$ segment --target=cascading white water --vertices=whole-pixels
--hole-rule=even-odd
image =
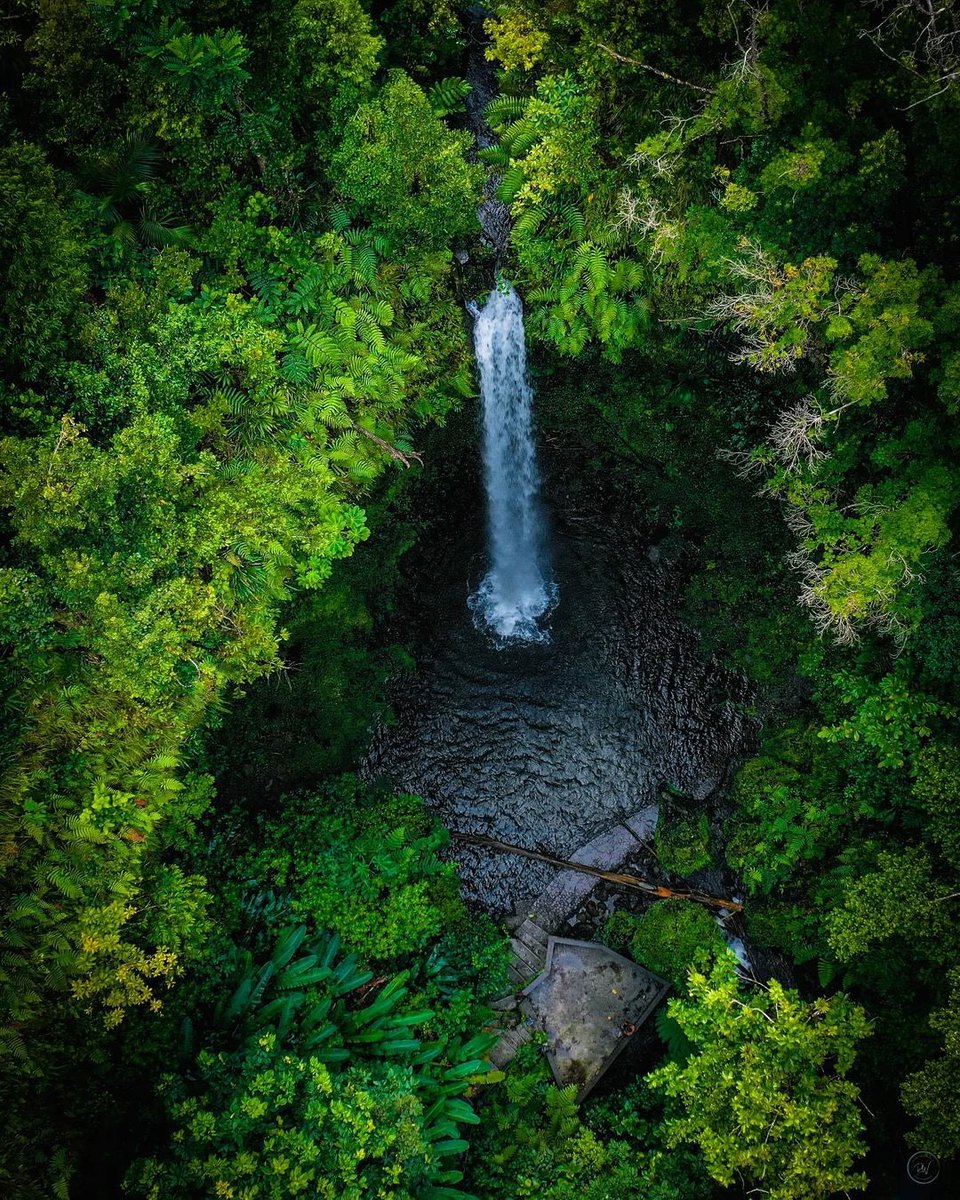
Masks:
[[[483,309],[475,309],[475,350],[479,366],[483,412],[483,452],[487,501],[490,569],[468,602],[478,624],[486,626],[498,641],[546,641],[547,635],[538,622],[556,604],[557,588],[549,576],[544,531],[539,505],[539,480],[531,421],[532,392],[527,378],[522,303],[512,286],[495,287]]]

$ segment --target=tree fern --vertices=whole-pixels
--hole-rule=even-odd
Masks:
[[[295,351],[288,351],[282,356],[280,371],[281,377],[288,382],[301,387],[309,383],[313,376],[313,368],[302,353]]]
[[[144,244],[158,248],[177,246],[188,246],[194,238],[193,231],[189,225],[178,221],[177,217],[167,210],[158,210],[146,202],[142,207],[134,225],[138,239]]]
[[[561,1138],[570,1136],[578,1126],[577,1089],[575,1085],[571,1084],[563,1088],[551,1086],[548,1090],[546,1098],[546,1107],[551,1131],[554,1137]]]
[[[393,322],[395,317],[395,313],[393,308],[385,299],[369,300],[366,305],[367,309],[371,314],[379,323],[382,327],[389,327]]]
[[[462,108],[465,99],[472,89],[469,83],[459,77],[448,77],[434,83],[428,90],[427,95],[429,102],[435,113],[440,116],[445,116]]]
[[[248,272],[248,278],[251,286],[258,297],[271,307],[276,303],[280,296],[282,288],[280,281],[270,270],[264,268],[256,270]]]
[[[36,873],[36,883],[41,886],[45,885],[54,887],[61,895],[70,899],[79,898],[83,893],[84,874],[76,864],[70,865],[59,864],[55,865],[44,864]]]
[[[508,166],[511,160],[511,155],[509,150],[503,145],[498,144],[492,146],[480,148],[477,152],[477,158],[484,163],[495,166],[504,167]]]
[[[359,337],[365,344],[373,349],[381,352],[386,349],[386,340],[375,317],[367,311],[362,310],[357,314],[356,323],[356,330]]]
[[[351,221],[348,211],[341,205],[334,205],[330,211],[329,217],[331,226],[334,231],[338,233],[342,233],[349,228]]]
[[[620,258],[611,269],[609,282],[612,290],[622,293],[633,291],[643,285],[645,276],[643,266],[638,262],[628,258]]]
[[[505,170],[497,187],[496,194],[497,198],[504,203],[511,203],[524,184],[526,178],[522,167],[514,165]]]
[[[378,263],[376,251],[372,245],[367,244],[357,247],[355,252],[352,272],[354,281],[363,284],[370,284],[376,277]]]
[[[532,206],[525,209],[515,221],[511,234],[512,241],[520,243],[527,241],[534,236],[539,228],[547,218],[547,212],[540,206]]]
[[[662,1041],[666,1044],[669,1056],[675,1060],[682,1060],[686,1058],[694,1047],[684,1033],[680,1025],[670,1014],[667,1006],[661,1006],[658,1010],[654,1019],[657,1032]]]
[[[572,236],[580,242],[584,239],[586,231],[586,225],[584,216],[580,208],[570,201],[563,201],[556,208],[557,214],[569,230]]]
[[[336,340],[327,332],[322,330],[313,324],[306,325],[298,321],[289,335],[289,341],[292,348],[300,352],[311,366],[315,367],[337,361],[340,357],[340,348]]]
[[[103,844],[108,840],[108,836],[84,814],[76,814],[66,818],[61,828],[61,835],[66,842],[84,842],[96,844]]]
[[[289,292],[286,297],[284,307],[291,315],[300,316],[313,311],[315,295],[322,283],[321,274],[319,268],[314,268],[307,272]]]
[[[507,95],[500,95],[493,99],[487,106],[484,113],[485,119],[494,130],[498,130],[519,119],[524,113],[528,100],[522,97]]]
[[[379,258],[387,254],[390,248],[389,241],[384,235],[369,229],[349,228],[343,232],[343,240],[354,247],[369,247]]]
[[[540,132],[533,123],[525,116],[502,129],[500,136],[501,145],[507,149],[511,157],[515,159],[524,157],[540,139]]]
[[[350,428],[353,423],[351,416],[340,398],[329,394],[324,394],[316,400],[312,409],[313,415],[325,426],[332,429],[343,429]]]

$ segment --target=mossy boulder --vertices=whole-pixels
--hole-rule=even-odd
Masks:
[[[717,923],[706,909],[688,900],[665,899],[656,902],[640,916],[621,911],[614,912],[606,922],[603,933],[603,941],[615,950],[627,954],[640,964],[665,978],[677,989],[685,989],[689,968],[714,956],[725,948],[725,941]]]

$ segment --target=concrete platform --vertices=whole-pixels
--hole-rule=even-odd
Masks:
[[[601,944],[551,936],[548,940],[546,966],[543,973],[523,990],[520,1008],[530,1026],[544,1030],[548,1036],[547,1056],[558,1086],[576,1085],[579,1101],[586,1096],[629,1042],[630,1035],[651,1015],[670,988],[665,980]]]

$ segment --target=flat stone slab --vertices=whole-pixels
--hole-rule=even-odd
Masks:
[[[607,870],[616,870],[647,841],[653,836],[659,810],[658,805],[652,804],[631,815],[622,822],[614,824],[570,855],[570,861]],[[541,926],[548,929],[557,928],[588,897],[601,881],[596,877],[569,869],[560,871],[539,897],[530,906],[530,915]]]
[[[558,1087],[576,1086],[578,1100],[583,1100],[628,1043],[630,1035],[649,1017],[670,988],[665,980],[601,944],[551,936],[548,940],[546,969],[524,990],[521,1008],[548,1036],[547,1056]]]

